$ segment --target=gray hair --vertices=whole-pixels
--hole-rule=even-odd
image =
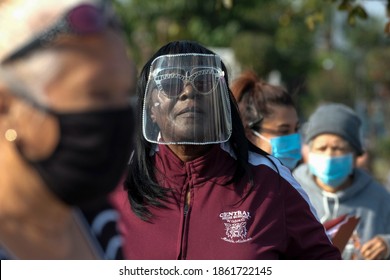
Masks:
[[[0,65],[0,83],[2,83],[16,96],[29,100],[33,100],[42,104],[47,103],[46,94],[44,94],[44,90],[49,81],[50,81],[59,73],[61,66],[61,62],[55,53],[54,49],[49,51],[41,52],[37,52],[20,61],[16,61],[6,65]]]

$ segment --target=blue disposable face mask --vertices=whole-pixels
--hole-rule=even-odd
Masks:
[[[346,155],[334,157],[329,156],[320,154],[309,153],[308,165],[312,174],[319,178],[323,183],[333,188],[337,188],[347,180],[348,176],[352,174],[353,168],[353,156],[351,153]]]
[[[293,134],[276,137],[268,139],[262,135],[257,132],[253,130],[254,135],[270,143],[272,150],[271,154],[277,158],[287,167],[291,170],[294,169],[302,157],[301,150],[301,138],[299,133],[295,133]]]

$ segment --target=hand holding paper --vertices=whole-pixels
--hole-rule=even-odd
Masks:
[[[324,226],[334,245],[342,252],[343,252],[356,227],[359,222],[360,218],[352,215],[345,214],[332,220],[325,222]]]

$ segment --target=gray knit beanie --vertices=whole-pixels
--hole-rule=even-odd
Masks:
[[[333,103],[319,106],[316,110],[310,117],[306,128],[305,129],[305,142],[307,143],[315,137],[321,134],[329,133],[338,135],[350,143],[350,144],[356,151],[358,155],[362,155],[363,150],[360,132],[361,122],[360,118],[357,115],[352,109],[342,104]]]

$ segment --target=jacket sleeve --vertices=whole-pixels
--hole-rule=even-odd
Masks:
[[[339,251],[331,242],[327,235],[323,226],[317,219],[308,202],[304,198],[290,182],[284,180],[282,187],[282,192],[284,196],[285,210],[286,218],[285,216],[287,235],[287,259],[313,259],[330,259],[328,260],[337,259],[335,260],[341,259],[341,255]]]

